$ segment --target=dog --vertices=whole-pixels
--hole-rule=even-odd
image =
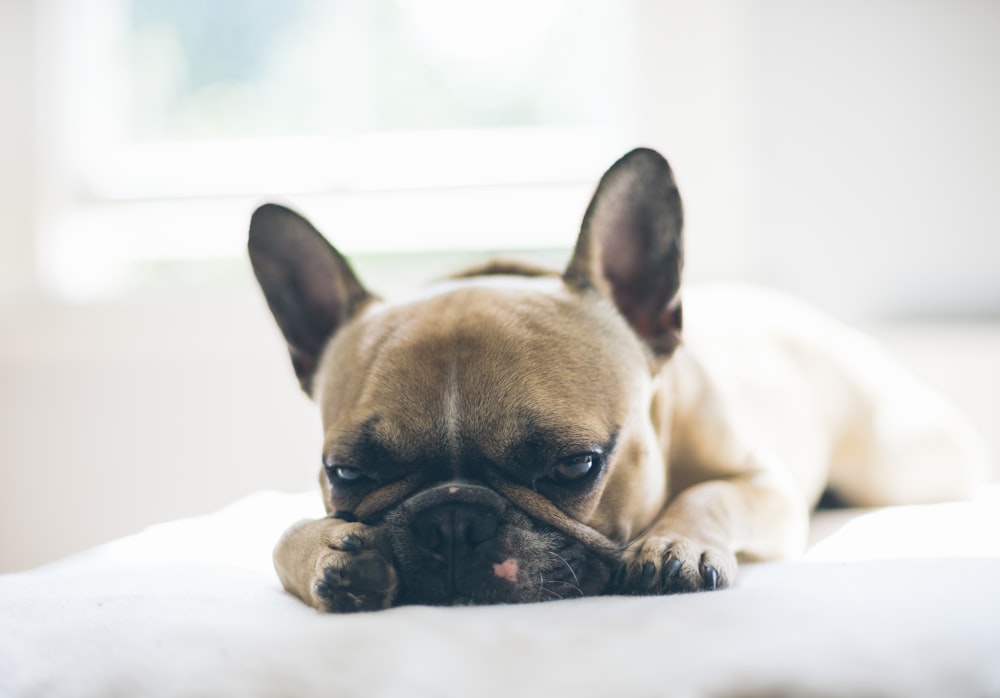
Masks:
[[[298,382],[319,407],[324,428],[320,485],[328,517],[293,524],[274,547],[274,566],[285,589],[318,610],[335,612],[366,611],[407,604],[451,605],[531,602],[603,594],[654,595],[726,588],[735,582],[738,562],[787,558],[804,549],[811,510],[826,490],[853,504],[868,506],[964,497],[982,476],[986,461],[970,428],[953,409],[897,366],[869,339],[788,298],[750,287],[685,288],[682,305],[683,209],[673,172],[661,154],[642,148],[626,154],[603,175],[589,204],[571,259],[562,273],[501,261],[457,274],[402,302],[385,302],[365,288],[342,255],[302,216],[277,204],[264,204],[252,215],[248,246],[252,267],[287,345]]]

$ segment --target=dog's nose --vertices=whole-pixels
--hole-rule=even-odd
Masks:
[[[486,507],[474,504],[446,503],[423,510],[414,516],[412,528],[416,542],[423,548],[446,558],[463,557],[480,545],[494,538],[500,526],[500,520],[497,513]]]

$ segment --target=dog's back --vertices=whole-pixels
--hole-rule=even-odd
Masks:
[[[685,294],[685,355],[702,366],[747,437],[784,463],[810,501],[815,501],[826,487],[851,504],[866,506],[921,502],[964,497],[984,478],[990,466],[984,443],[951,403],[908,373],[877,342],[806,305],[779,293],[747,285],[720,284],[689,287]]]

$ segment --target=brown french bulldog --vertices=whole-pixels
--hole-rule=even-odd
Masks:
[[[316,609],[345,612],[412,604],[481,604],[538,601],[599,594],[660,594],[725,588],[734,582],[738,560],[769,560],[794,555],[804,545],[811,508],[828,486],[852,503],[871,505],[962,496],[975,481],[985,462],[967,426],[950,408],[898,368],[864,337],[788,299],[748,287],[686,291],[683,314],[680,293],[683,256],[681,199],[667,160],[650,149],[626,154],[603,176],[584,217],[574,253],[564,273],[499,263],[460,274],[402,302],[387,303],[365,289],[344,259],[304,217],[271,203],[254,212],[248,236],[253,268],[288,346],[299,383],[320,407],[325,432],[320,481],[328,517],[293,524],[274,548],[274,565],[285,588]]]

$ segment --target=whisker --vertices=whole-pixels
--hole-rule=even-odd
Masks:
[[[545,583],[550,587],[553,585],[560,585],[573,588],[579,590],[579,585],[571,581],[555,580],[549,580]]]
[[[547,552],[560,561],[569,571],[572,577],[572,581],[554,580],[549,580],[548,585],[558,584],[571,589],[575,592],[577,596],[581,597],[585,596],[580,584],[578,576],[570,563],[560,555],[552,551]]]
[[[564,598],[563,596],[552,590],[544,587],[540,588],[540,592],[544,592],[548,594],[552,597],[558,600],[563,600]]]
[[[552,551],[548,552],[555,557],[565,565],[569,571],[572,576],[575,583],[578,588],[579,586],[579,580],[575,571],[567,560],[558,554]]]
[[[550,584],[552,580],[547,582],[541,572],[539,572],[539,578],[538,595],[535,600],[542,600],[542,593],[548,594],[552,598],[559,600],[562,600],[564,597],[552,589],[547,587],[547,584]]]

